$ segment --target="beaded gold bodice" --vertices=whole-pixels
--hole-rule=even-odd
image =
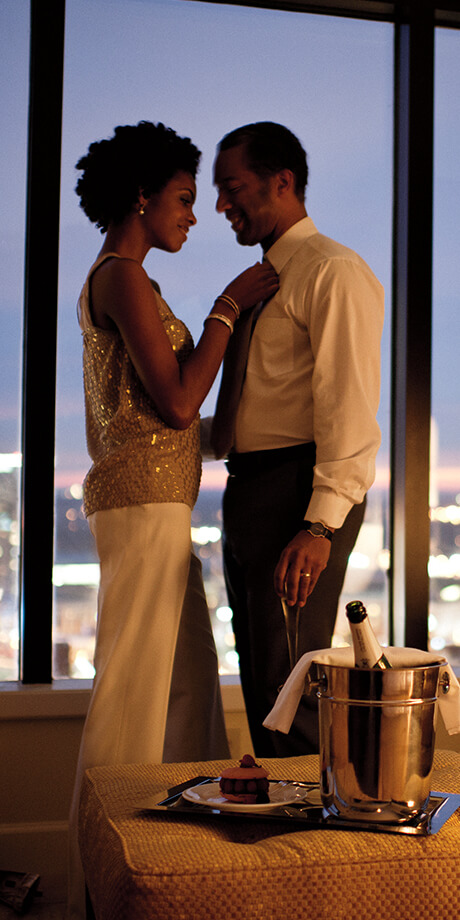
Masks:
[[[158,414],[154,404],[138,377],[119,332],[101,329],[92,325],[89,303],[89,285],[91,276],[102,261],[117,254],[107,254],[92,266],[80,296],[78,312],[83,336],[83,363],[87,445],[92,464],[84,482],[84,505],[86,516],[96,511],[154,502],[181,502],[193,507],[198,493],[201,471],[198,415],[188,429],[176,430],[168,427]],[[193,340],[186,326],[176,318],[160,294],[155,294],[157,306],[166,332],[179,362],[185,359],[193,347]]]

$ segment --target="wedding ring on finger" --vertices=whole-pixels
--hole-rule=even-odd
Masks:
[[[307,572],[301,572],[300,577],[306,578],[310,578],[311,577],[311,573]]]

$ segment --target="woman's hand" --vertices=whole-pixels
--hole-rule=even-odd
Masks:
[[[232,298],[237,304],[241,311],[245,310],[252,307],[261,301],[267,300],[275,294],[279,287],[279,281],[278,276],[273,267],[268,261],[257,263],[244,271],[233,280],[225,289],[223,293]]]
[[[127,259],[110,259],[94,273],[92,289],[93,311],[100,304],[104,328],[117,328],[124,342],[133,365],[143,385],[166,424],[173,428],[186,429],[193,421],[216,376],[230,337],[230,327],[221,322],[207,322],[201,338],[186,360],[179,363],[168,338],[157,305],[157,296],[144,269],[135,261]],[[278,290],[278,277],[269,263],[258,263],[238,276],[225,290],[241,309],[245,309],[270,296]],[[235,314],[231,306],[222,301],[215,310],[235,322]]]

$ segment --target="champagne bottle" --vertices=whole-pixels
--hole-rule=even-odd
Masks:
[[[373,669],[390,669],[391,665],[385,655],[376,637],[372,627],[365,607],[361,601],[354,600],[346,605],[346,613],[349,621],[355,656],[355,667]]]

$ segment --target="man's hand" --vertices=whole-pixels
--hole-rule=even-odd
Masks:
[[[304,606],[308,597],[312,592],[321,573],[327,566],[331,548],[331,541],[322,537],[313,536],[306,531],[299,531],[282,552],[274,576],[275,589],[278,595],[285,598],[290,606],[298,605]]]

